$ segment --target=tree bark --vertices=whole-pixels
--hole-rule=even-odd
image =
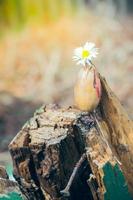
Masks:
[[[12,157],[14,169],[14,175],[22,192],[28,200],[34,200],[63,200],[68,199],[73,200],[77,200],[120,199],[131,199],[129,192],[133,193],[133,180],[132,176],[133,172],[133,125],[117,98],[108,86],[105,80],[101,76],[102,88],[102,97],[99,105],[93,113],[84,113],[72,107],[64,108],[60,108],[54,105],[50,106],[42,106],[28,122],[24,126],[10,144],[9,149]],[[84,153],[86,157],[79,167],[70,187],[70,196],[68,197],[62,195],[61,191],[65,188],[77,162],[78,162]]]

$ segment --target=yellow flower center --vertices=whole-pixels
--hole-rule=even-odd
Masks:
[[[91,53],[87,50],[83,50],[82,55],[83,60],[84,59],[88,57],[90,54]]]

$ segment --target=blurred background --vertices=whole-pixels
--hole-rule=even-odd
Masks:
[[[106,77],[109,84],[127,110],[131,118],[133,117],[132,107],[133,87],[133,81],[132,77],[133,67],[133,15],[133,0],[0,0],[0,164],[4,164],[9,158],[9,154],[7,154],[7,147],[9,143],[29,117],[33,115],[34,111],[43,104],[52,103],[57,103],[61,105],[73,105],[73,86],[79,67],[72,61],[73,49],[84,44],[87,41],[94,42],[100,50],[100,54],[94,62],[101,74]]]

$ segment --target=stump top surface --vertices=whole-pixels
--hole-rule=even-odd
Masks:
[[[20,147],[29,146],[29,144],[30,144],[34,145],[43,143],[47,141],[48,142],[52,140],[56,139],[56,141],[62,139],[62,137],[65,137],[68,132],[69,129],[76,118],[76,116],[80,114],[81,113],[80,111],[76,109],[71,107],[63,108],[53,105],[48,105],[50,106],[43,106],[35,112],[34,116],[28,121],[26,123],[11,142],[9,145],[9,148],[13,148]]]

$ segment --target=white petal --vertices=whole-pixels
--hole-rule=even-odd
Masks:
[[[82,60],[80,60],[77,62],[77,66],[78,65],[82,64]]]
[[[86,42],[85,46],[84,44],[84,49],[89,50],[90,50],[95,47],[95,44],[93,43]]]
[[[77,56],[75,55],[71,58],[74,60],[78,60],[81,59]]]
[[[78,58],[73,58],[73,61],[77,61],[81,59]]]
[[[98,54],[98,50],[99,49],[95,48],[91,50],[91,53],[93,57],[96,57]]]
[[[94,48],[90,51],[93,53],[99,54],[98,53],[98,48]]]
[[[81,57],[83,49],[82,47],[78,47],[80,48],[76,48],[74,51],[74,55],[77,56]]]

